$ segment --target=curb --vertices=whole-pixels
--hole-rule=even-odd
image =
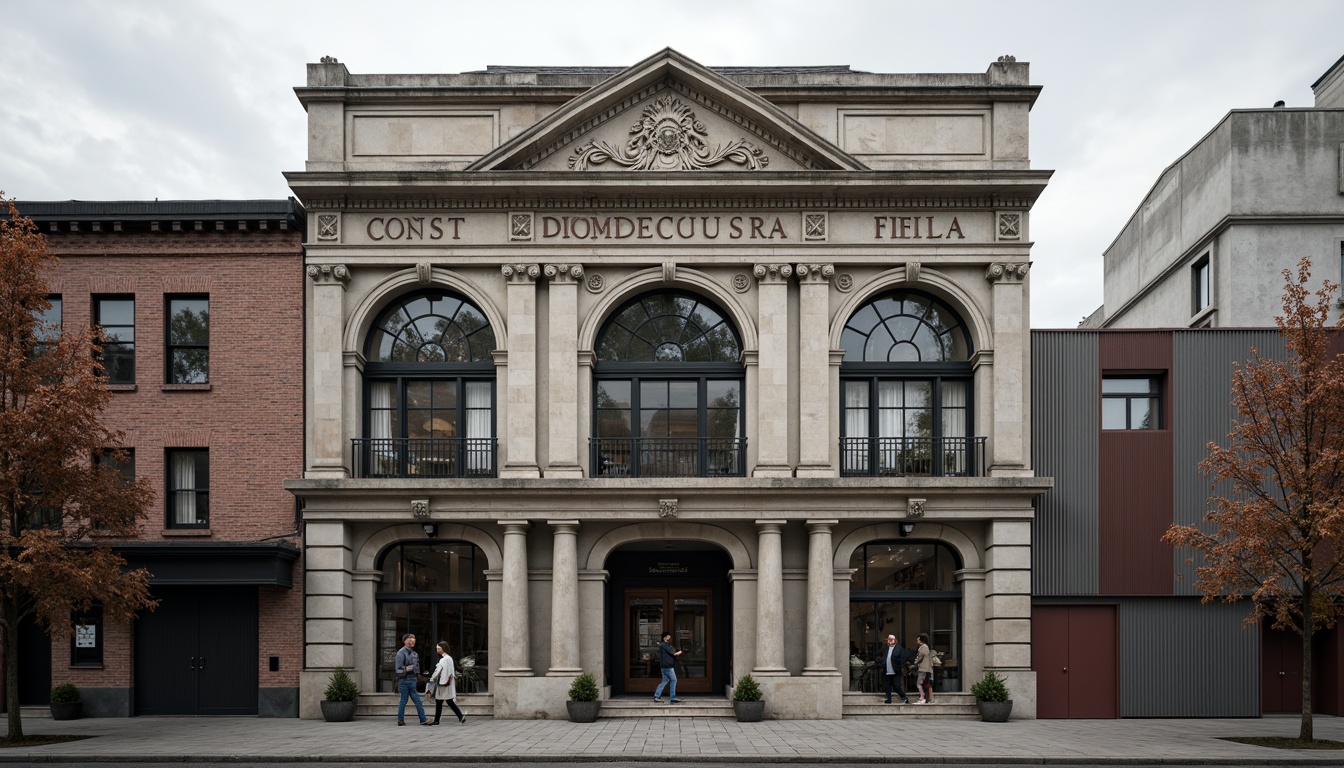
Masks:
[[[1105,758],[974,756],[854,756],[821,755],[809,756],[769,756],[768,763],[790,765],[924,765],[1046,765],[1157,766],[1271,766],[1339,765],[1344,759],[1343,753],[1338,758],[1322,757],[1245,758],[1219,759]],[[86,764],[97,763],[206,764],[210,763],[359,764],[441,764],[445,762],[442,755],[361,756],[192,755],[188,756],[72,755],[0,755],[0,763]],[[533,756],[488,754],[478,755],[457,754],[451,762],[461,764],[481,763],[565,764],[639,763],[668,765],[735,764],[751,761],[750,755],[706,755],[670,760],[665,756],[610,754],[585,756],[581,755]]]

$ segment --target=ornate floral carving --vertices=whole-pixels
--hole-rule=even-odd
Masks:
[[[568,162],[570,169],[587,170],[593,166],[608,162],[634,170],[703,170],[728,161],[749,170],[758,170],[768,165],[768,157],[744,138],[710,148],[706,141],[708,137],[706,126],[695,117],[695,113],[678,99],[668,94],[644,109],[641,119],[630,130],[630,137],[620,149],[604,141],[593,140],[577,148]]]
[[[605,286],[605,280],[603,275],[594,273],[588,275],[586,282],[586,286],[589,291],[593,293],[599,293],[603,291]]]
[[[823,212],[820,213],[804,213],[803,218],[803,239],[807,241],[824,241],[828,239],[828,215]]]
[[[926,499],[920,498],[909,498],[907,504],[907,517],[922,517],[925,511]]]
[[[750,278],[744,273],[736,273],[732,279],[732,286],[735,291],[739,293],[744,293],[748,291],[750,287]]]
[[[579,264],[548,264],[542,269],[547,279],[555,283],[565,283],[574,282],[582,279],[583,275],[583,267]]]
[[[318,214],[318,226],[317,239],[321,241],[334,241],[339,239],[339,214]]]
[[[659,516],[664,518],[667,517],[677,517],[678,513],[678,499],[659,499]]]
[[[993,263],[986,269],[985,276],[989,282],[1016,282],[1025,279],[1030,267],[1027,262],[1019,263]]]
[[[412,513],[417,517],[421,518],[425,518],[429,516],[429,499],[413,499],[410,503]]]
[[[349,269],[343,264],[330,265],[325,264],[321,265],[310,265],[307,269],[307,275],[316,283],[334,283],[344,287],[348,284],[350,277]]]
[[[788,264],[756,264],[753,269],[753,273],[759,282],[768,283],[786,282],[793,272],[793,267]]]
[[[839,273],[835,279],[835,285],[838,290],[842,292],[849,292],[854,287],[854,280],[852,275],[848,273]]]
[[[509,237],[510,241],[529,241],[533,240],[533,214],[529,212],[521,213],[515,212],[509,214]]]
[[[797,264],[796,270],[800,283],[826,283],[834,276],[835,272],[834,266],[830,264]]]
[[[998,217],[998,233],[999,239],[1008,240],[1015,240],[1020,238],[1021,232],[1022,214],[1017,212],[1001,212]]]
[[[501,271],[507,282],[515,283],[534,282],[541,274],[541,268],[536,264],[506,264],[501,267]]]

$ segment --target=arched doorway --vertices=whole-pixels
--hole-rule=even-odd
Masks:
[[[615,694],[651,694],[661,679],[657,650],[663,632],[673,633],[672,644],[684,653],[677,658],[678,695],[722,691],[728,683],[731,660],[731,593],[727,575],[733,564],[728,553],[713,544],[693,541],[649,540],[624,544],[609,555],[606,562],[609,578],[606,643],[608,682]]]

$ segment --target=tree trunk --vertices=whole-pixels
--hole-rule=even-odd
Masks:
[[[1302,700],[1299,739],[1305,741],[1314,741],[1311,687],[1312,657],[1312,639],[1314,635],[1314,620],[1312,608],[1313,592],[1309,582],[1303,588],[1302,598],[1304,602],[1301,637],[1303,666],[1302,673]]]
[[[11,600],[4,600],[5,627],[4,656],[5,674],[6,706],[8,718],[8,731],[7,740],[13,741],[23,739],[23,733],[19,703],[18,682],[18,652],[19,624],[18,613]]]

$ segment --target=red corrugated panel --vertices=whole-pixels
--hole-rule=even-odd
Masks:
[[[1173,593],[1172,548],[1160,540],[1173,521],[1173,448],[1171,410],[1172,335],[1169,331],[1104,333],[1099,336],[1099,362],[1102,374],[1145,373],[1161,376],[1163,396],[1162,430],[1103,430],[1099,439],[1098,509],[1099,539],[1098,572],[1101,595],[1169,595]]]

